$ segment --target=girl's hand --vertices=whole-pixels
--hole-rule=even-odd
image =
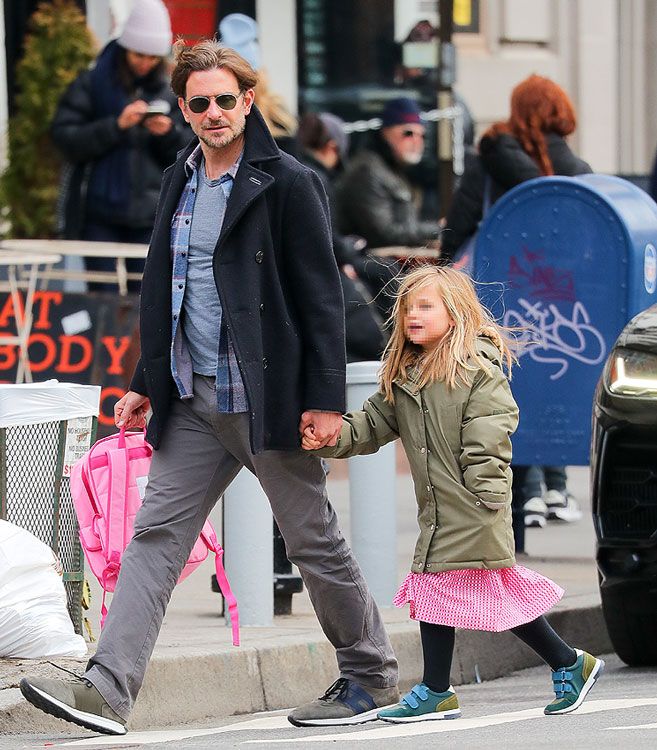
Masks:
[[[314,434],[314,430],[311,425],[305,428],[305,429],[302,435],[302,448],[305,450],[316,450],[322,447],[322,443],[316,438]]]

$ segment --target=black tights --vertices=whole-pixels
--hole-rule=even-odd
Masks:
[[[420,622],[420,629],[424,661],[424,672],[423,681],[425,685],[435,692],[445,692],[450,684],[450,677],[455,635],[455,628],[447,626]],[[576,652],[561,639],[544,617],[540,617],[530,622],[513,628],[510,631],[537,653],[553,670],[573,664],[577,658]]]

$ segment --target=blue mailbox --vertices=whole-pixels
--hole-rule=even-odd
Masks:
[[[514,440],[514,462],[518,464],[588,465],[592,398],[605,360],[617,336],[631,317],[657,301],[657,206],[645,192],[623,179],[604,175],[586,175],[575,177],[552,177],[533,179],[511,190],[491,208],[478,232],[472,277],[483,284],[479,287],[480,297],[505,325],[522,327],[523,349],[511,385],[520,409],[520,424]]]

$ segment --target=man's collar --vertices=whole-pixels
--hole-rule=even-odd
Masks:
[[[201,167],[203,156],[201,144],[200,141],[185,162],[185,171],[188,178],[190,177],[193,172]],[[229,175],[234,179],[241,163],[244,154],[244,150],[243,148],[238,157],[225,174]]]

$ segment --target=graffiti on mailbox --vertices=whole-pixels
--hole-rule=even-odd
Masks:
[[[531,300],[522,295],[517,298],[517,307],[508,308],[504,315],[504,325],[520,329],[519,338],[523,345],[519,354],[542,364],[553,365],[549,376],[551,380],[558,380],[566,374],[572,360],[588,365],[599,365],[606,357],[606,343],[600,331],[592,324],[590,314],[582,301],[577,300],[572,272],[561,270],[544,263],[543,251],[534,251],[524,246],[520,260],[515,255],[510,258],[509,275],[512,287],[520,288]]]
[[[519,355],[527,355],[536,362],[555,365],[555,369],[550,375],[550,380],[557,380],[568,372],[569,360],[575,360],[588,365],[597,365],[605,359],[606,347],[603,336],[591,323],[589,314],[583,303],[576,301],[569,316],[563,314],[554,303],[547,304],[541,301],[531,302],[521,297],[518,301],[519,309],[507,310],[504,317],[504,325],[523,328],[519,338],[523,345]]]

